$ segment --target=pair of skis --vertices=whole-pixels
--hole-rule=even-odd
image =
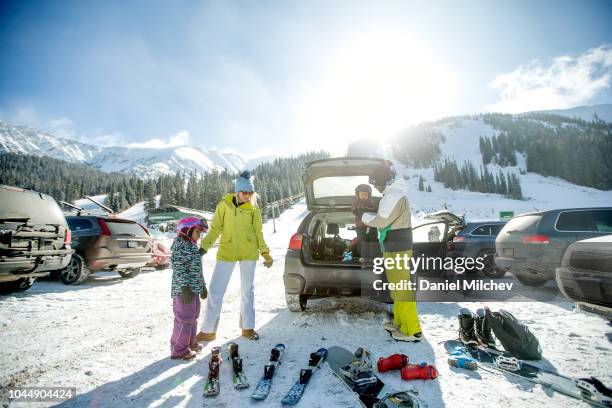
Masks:
[[[218,395],[220,391],[219,376],[220,367],[222,362],[221,357],[221,347],[213,347],[211,351],[211,358],[209,364],[209,370],[207,379],[204,386],[203,396],[210,397]],[[231,341],[228,346],[229,358],[232,364],[232,380],[235,389],[242,389],[250,387],[246,377],[243,371],[242,360],[239,355],[239,348],[237,344]]]
[[[449,354],[457,356],[463,354],[475,360],[477,365],[483,369],[497,371],[516,376],[551,389],[570,397],[587,402],[598,407],[612,407],[612,396],[610,391],[595,378],[585,379],[575,379],[537,367],[495,349],[481,347],[474,345],[467,345],[455,340],[444,341],[444,347]]]

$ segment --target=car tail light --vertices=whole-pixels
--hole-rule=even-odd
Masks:
[[[522,243],[525,244],[548,244],[550,243],[550,239],[548,235],[529,235],[522,237]]]
[[[460,236],[456,236],[453,238],[453,242],[461,242],[465,241],[465,237]]]
[[[296,233],[291,237],[288,250],[289,249],[296,250],[300,250],[302,249],[302,245],[303,235],[301,234]]]
[[[67,229],[66,230],[64,244],[66,246],[70,246],[71,242],[71,230],[69,228]]]
[[[107,224],[103,219],[99,218],[98,221],[103,234],[100,235],[107,236],[111,236],[111,233],[109,228]]]

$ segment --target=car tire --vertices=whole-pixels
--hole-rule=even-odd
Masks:
[[[515,276],[523,285],[528,286],[537,287],[542,286],[549,280],[545,278],[534,277],[522,275],[515,275]]]
[[[307,297],[304,295],[295,294],[291,294],[285,293],[286,302],[288,309],[292,312],[301,312],[305,310],[307,306]]]
[[[506,272],[505,270],[495,265],[494,254],[495,256],[495,251],[489,250],[491,251],[483,251],[477,256],[484,258],[485,268],[479,271],[486,277],[497,279],[504,276]]]
[[[60,271],[60,278],[62,282],[66,285],[77,285],[82,283],[90,276],[90,272],[86,265],[85,261],[81,255],[74,253],[71,258],[68,266]]]
[[[141,272],[142,268],[140,267],[138,268],[131,268],[124,270],[119,270],[118,273],[121,277],[125,279],[129,279],[133,278],[139,274]]]
[[[33,284],[36,280],[36,278],[21,278],[14,281],[0,283],[0,294],[6,295],[12,293],[25,291],[29,289]]]

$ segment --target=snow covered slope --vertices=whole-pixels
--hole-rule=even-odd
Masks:
[[[407,179],[412,204],[416,204],[413,209],[417,216],[446,207],[457,214],[465,214],[468,219],[497,219],[500,211],[514,211],[515,214],[550,209],[609,205],[612,201],[612,190],[608,191],[577,185],[556,177],[548,177],[535,173],[527,172],[525,156],[517,152],[517,165],[504,167],[491,163],[486,168],[493,174],[500,172],[514,174],[519,177],[524,200],[509,199],[499,194],[473,192],[465,190],[454,190],[445,188],[443,184],[434,180],[434,173],[432,168],[417,169],[405,167],[394,158],[390,145],[382,149],[386,153],[386,157],[394,162],[399,175]],[[499,135],[499,131],[483,121],[482,115],[473,115],[446,119],[434,122],[430,125],[433,130],[444,135],[445,142],[440,145],[442,156],[453,160],[460,165],[466,161],[471,162],[477,170],[483,165],[479,145],[480,136],[490,137]],[[418,192],[418,175],[424,177],[424,187],[431,186],[432,192]]]
[[[612,104],[599,104],[601,105],[583,106],[567,109],[548,110],[535,112],[535,113],[547,113],[574,118],[579,118],[588,121],[592,121],[595,113],[602,120],[608,122],[612,122]],[[534,112],[527,112],[530,113],[534,113]]]
[[[264,161],[274,160],[271,156],[249,159],[237,153],[219,151],[192,146],[182,146],[162,148],[127,147],[123,146],[101,147],[82,143],[75,140],[60,138],[36,129],[20,126],[12,126],[0,120],[0,151],[51,157],[57,159],[73,162],[88,164],[106,172],[122,172],[144,178],[155,177],[165,174],[174,174],[179,171],[189,172],[194,171],[200,174],[209,173],[215,169],[222,171],[226,169],[231,172],[237,172],[246,168],[251,169],[256,165]]]

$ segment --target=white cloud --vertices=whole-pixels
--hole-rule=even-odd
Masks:
[[[565,55],[554,58],[549,66],[545,66],[542,62],[536,60],[527,65],[521,66],[512,72],[500,74],[489,84],[492,88],[500,91],[500,99],[495,103],[486,107],[488,111],[515,113],[536,110],[569,108],[585,104],[599,92],[610,87],[612,71],[612,47],[606,44],[592,49],[576,57]]]
[[[159,138],[155,138],[145,142],[139,143],[132,143],[127,146],[129,147],[154,148],[167,148],[171,147],[184,146],[189,144],[189,140],[190,136],[188,131],[182,131],[170,136],[167,140],[163,140]]]

